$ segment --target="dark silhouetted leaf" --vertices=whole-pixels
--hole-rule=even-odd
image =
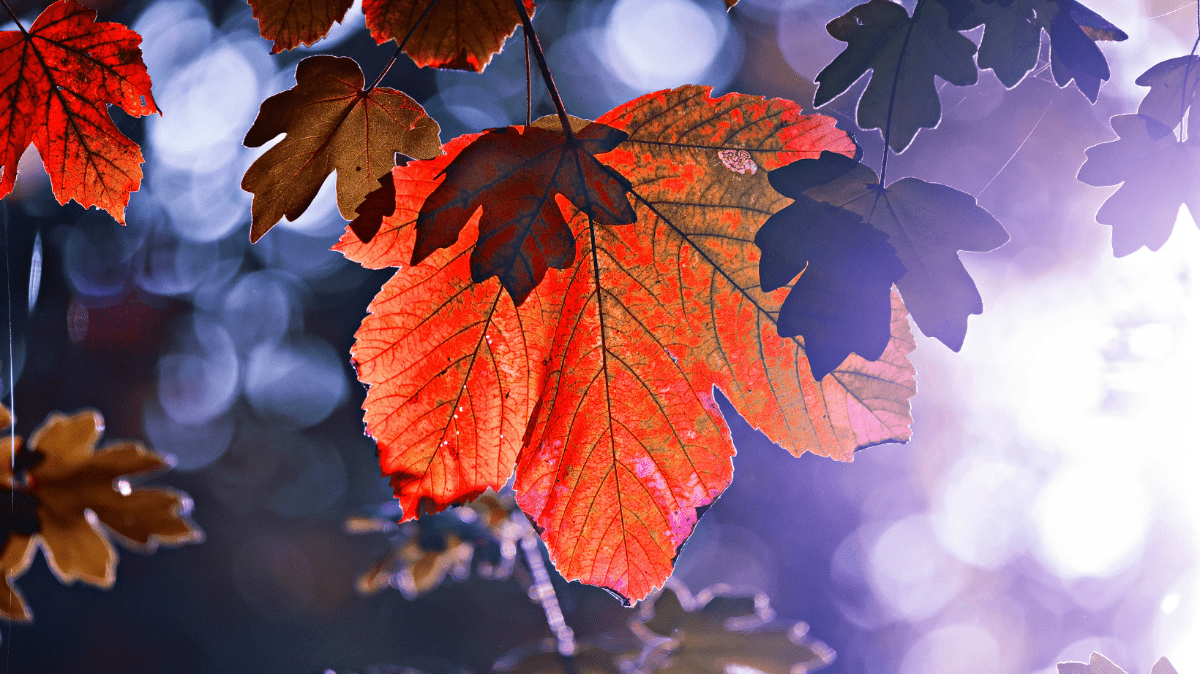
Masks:
[[[335,22],[342,21],[353,0],[249,0],[254,16],[258,21],[261,37],[273,41],[271,53],[278,53],[302,45],[311,45],[325,36]]]
[[[1058,11],[1050,22],[1048,29],[1051,40],[1051,70],[1058,85],[1063,88],[1073,79],[1079,89],[1092,102],[1096,101],[1101,82],[1107,80],[1110,74],[1106,59],[1096,44],[1096,40],[1124,41],[1128,36],[1097,14],[1074,0],[1058,0]]]
[[[876,360],[884,353],[891,336],[891,286],[906,273],[885,235],[863,222],[861,215],[814,200],[804,195],[805,163],[821,160],[802,160],[769,173],[772,187],[796,201],[771,217],[757,234],[754,241],[761,250],[760,271],[762,289],[769,292],[787,285],[799,275],[780,309],[777,328],[781,337],[803,336],[805,349],[815,379],[821,380],[853,352],[868,360]]]
[[[596,160],[595,155],[613,150],[627,135],[599,124],[589,124],[570,138],[541,127],[493,129],[473,141],[444,169],[445,179],[427,198],[416,220],[416,239],[412,263],[419,264],[435,250],[453,245],[463,228],[479,209],[478,237],[470,259],[471,277],[477,284],[495,275],[519,307],[544,277],[548,268],[566,269],[575,262],[576,244],[555,197],[559,194],[567,198],[598,225],[628,225],[637,220],[628,199],[629,182]]]
[[[338,209],[347,221],[355,217],[356,209],[394,166],[396,153],[427,160],[440,154],[439,127],[418,103],[404,93],[383,87],[365,91],[362,71],[353,59],[323,55],[306,58],[296,67],[297,86],[264,100],[256,120],[243,141],[250,147],[259,147],[283,133],[287,136],[268,150],[249,167],[242,181],[242,189],[253,193],[251,241],[257,241],[284,216],[293,221],[306,210],[328,175],[337,170]]]
[[[1193,112],[1188,118],[1187,138],[1200,139],[1200,116],[1192,106],[1195,101],[1197,86],[1200,81],[1200,56],[1184,56],[1166,60],[1155,65],[1137,78],[1136,85],[1152,87],[1138,108],[1138,114],[1154,118],[1163,124],[1168,132],[1173,131],[1180,125],[1187,110],[1191,108]],[[1156,132],[1163,129],[1157,128],[1150,130]]]
[[[873,227],[886,234],[906,272],[896,283],[907,307],[922,332],[941,341],[956,352],[961,348],[966,333],[968,315],[982,313],[982,301],[974,284],[958,257],[958,251],[987,252],[1008,241],[1007,232],[987,211],[977,205],[974,197],[946,186],[906,177],[881,189],[874,171],[841,155],[824,152],[818,160],[803,163],[794,169],[798,183],[814,185],[802,191],[806,196],[857,214]]]
[[[941,107],[934,77],[938,76],[953,84],[961,86],[973,84],[977,81],[973,42],[949,27],[946,9],[938,2],[923,2],[918,5],[918,15],[911,19],[903,6],[889,0],[870,0],[829,23],[827,29],[831,36],[848,44],[846,49],[817,75],[818,88],[813,105],[821,106],[846,90],[869,69],[874,70],[871,79],[858,104],[857,125],[864,129],[885,129],[891,119],[890,146],[897,152],[904,151],[920,128],[934,128],[940,120]]]
[[[62,584],[70,584],[78,580],[104,589],[113,586],[118,556],[108,537],[111,531],[126,548],[152,552],[160,544],[174,546],[201,541],[204,535],[188,519],[190,501],[185,494],[166,489],[131,488],[128,483],[116,484],[119,477],[159,471],[167,467],[165,460],[133,442],[94,449],[104,425],[99,413],[86,411],[68,417],[57,413],[49,416],[30,438],[27,451],[6,437],[3,447],[18,446],[18,455],[0,459],[0,484],[13,491],[25,489],[36,503],[37,531],[12,532],[3,551],[3,565],[10,589],[4,608],[8,615],[21,621],[32,618],[19,595],[11,589],[11,580],[26,570],[37,546],[41,546],[51,569]]]
[[[784,626],[771,624],[774,615],[764,594],[738,594],[724,585],[712,588],[693,598],[680,583],[671,580],[654,602],[652,611],[643,610],[639,623],[634,624],[635,633],[643,634],[647,631],[662,638],[645,654],[640,670],[668,674],[724,674],[730,671],[753,671],[765,674],[799,674],[816,670],[831,663],[835,657],[832,649],[808,636],[808,626],[801,622]]]
[[[1200,213],[1200,144],[1199,139],[1179,142],[1166,125],[1151,117],[1129,114],[1112,117],[1111,124],[1120,139],[1091,147],[1087,151],[1087,160],[1079,170],[1078,179],[1092,186],[1123,185],[1099,208],[1096,221],[1113,227],[1113,251],[1118,257],[1130,254],[1142,246],[1156,251],[1167,241],[1176,221],[1180,205],[1187,204],[1191,213]]]
[[[390,172],[379,178],[380,187],[369,193],[362,203],[356,208],[356,218],[350,222],[349,227],[363,243],[367,243],[378,233],[384,218],[390,216],[395,212],[396,204],[395,182]]]
[[[893,296],[890,345],[877,363],[852,356],[820,382],[813,379],[800,339],[779,337],[775,324],[786,291],[761,291],[754,234],[789,201],[770,187],[766,172],[829,149],[853,154],[853,142],[826,117],[803,115],[795,103],[733,94],[713,99],[708,88],[687,86],[642,97],[607,113],[596,122],[628,135],[616,149],[595,157],[630,181],[638,221],[631,226],[601,227],[563,197],[556,200],[575,239],[577,265],[566,271],[550,271],[519,308],[492,278],[475,285],[465,271],[479,216],[470,218],[457,241],[412,268],[401,268],[373,302],[353,351],[361,380],[371,385],[366,404],[368,429],[379,441],[381,462],[410,518],[421,503],[435,510],[507,479],[517,449],[515,488],[521,509],[536,522],[560,573],[640,600],[666,578],[701,509],[723,490],[731,476],[732,445],[712,392],[717,386],[765,433],[797,455],[810,451],[848,461],[857,448],[907,438],[912,380],[907,314]],[[368,245],[348,231],[339,245],[342,253],[371,267],[408,265],[420,206],[446,177],[442,170],[474,137],[448,142],[445,157],[396,168],[396,210]]]
[[[137,145],[119,131],[106,111],[109,104],[118,105],[128,114],[136,117],[158,112],[151,94],[151,81],[142,60],[139,35],[121,24],[95,21],[96,13],[72,0],[60,0],[46,8],[26,31],[0,31],[0,184],[0,199],[13,190],[20,158],[31,142],[38,148],[59,204],[74,199],[85,207],[99,206],[123,224],[130,193],[137,190],[141,184],[143,156]]]
[[[512,0],[363,0],[363,10],[372,36],[380,44],[393,39],[398,45],[412,32],[404,50],[418,66],[424,66],[481,72],[522,22]],[[524,0],[527,12],[532,16],[536,7],[532,0]],[[430,10],[432,2],[438,3]]]
[[[1019,83],[1036,64],[1039,52],[1041,34],[1043,27],[1041,19],[1048,15],[1052,16],[1058,11],[1054,0],[1009,0],[1005,2],[982,0],[955,0],[960,3],[972,5],[973,11],[957,22],[951,21],[951,27],[961,31],[970,30],[983,25],[985,29],[979,47],[977,61],[979,69],[992,69],[1003,84],[1010,88]]]

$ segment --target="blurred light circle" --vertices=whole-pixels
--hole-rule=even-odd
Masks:
[[[148,292],[158,295],[175,296],[191,293],[212,274],[220,258],[217,242],[192,242],[174,236],[168,231],[157,230],[140,254],[136,278],[139,286]]]
[[[78,297],[73,297],[68,307],[67,314],[67,330],[69,339],[75,343],[81,342],[86,338],[89,326],[89,315],[87,307],[80,301]]]
[[[228,448],[233,437],[235,424],[233,415],[227,411],[201,424],[185,424],[177,422],[169,416],[156,399],[150,399],[143,405],[143,424],[147,440],[156,452],[174,457],[174,469],[185,471],[194,470],[208,465],[220,458]]]
[[[990,632],[976,625],[960,624],[940,628],[925,634],[909,649],[899,667],[899,674],[999,674],[1003,669],[1001,665],[1006,659],[998,643]]]
[[[894,621],[893,617],[875,594],[868,582],[870,542],[877,538],[881,526],[877,523],[868,523],[845,538],[834,551],[830,559],[830,575],[835,592],[831,593],[834,602],[844,618],[857,627],[867,630],[876,630]]]
[[[309,236],[284,228],[276,227],[269,232],[251,248],[255,256],[266,266],[282,269],[307,280],[323,278],[332,274],[347,264],[346,257],[329,249],[332,243],[328,236]]]
[[[1033,475],[1020,466],[1001,462],[973,463],[971,467],[954,471],[944,485],[938,510],[933,519],[938,536],[943,546],[964,562],[989,569],[999,568],[1024,548],[1028,525],[1028,506],[1037,490]]]
[[[154,83],[165,81],[182,62],[189,60],[208,46],[212,40],[213,27],[204,6],[191,0],[169,0],[150,3],[132,27],[143,39],[141,46],[143,60]],[[155,90],[156,100],[159,92]]]
[[[610,14],[607,26],[607,62],[614,74],[627,85],[641,92],[645,92],[695,82],[713,64],[725,41],[727,27],[724,21],[717,22],[712,14],[689,0],[619,0]]]
[[[148,171],[151,191],[167,211],[172,228],[181,237],[196,242],[211,242],[224,238],[240,225],[248,221],[252,195],[240,190],[240,181],[243,170],[237,170],[238,164],[209,173],[200,173],[184,170],[173,170],[167,165],[157,162],[152,171]]]
[[[1136,561],[1140,556],[1150,522],[1151,502],[1145,487],[1136,472],[1110,462],[1080,460],[1069,463],[1055,473],[1034,502],[1033,513],[1043,559],[1060,577],[1109,576]]]
[[[291,517],[320,514],[336,504],[345,492],[347,479],[345,467],[335,447],[329,444],[305,435],[294,436],[298,441],[290,444],[287,451],[281,457],[279,473],[288,479],[270,495],[266,504],[269,510],[282,517]]]
[[[253,120],[259,106],[258,93],[262,82],[246,53],[251,50],[249,43],[230,43],[226,42],[192,57],[185,66],[173,73],[155,92],[156,100],[164,110],[164,115],[151,117],[149,123],[149,136],[156,158],[173,168],[209,172],[225,168],[242,152],[241,136]],[[269,77],[274,71],[263,74]]]
[[[168,354],[160,358],[158,365],[158,395],[161,406],[174,422],[190,425],[197,425],[208,421],[228,410],[238,392],[239,364],[232,340],[222,327],[206,319],[197,317],[192,321],[191,334],[185,335],[182,341],[188,346],[187,350]]]
[[[876,539],[870,549],[869,579],[873,588],[896,614],[910,621],[920,620],[934,615],[959,593],[966,581],[966,571],[958,561],[940,546],[927,515],[920,514],[907,517],[893,524]]]
[[[302,329],[303,309],[299,296],[303,283],[286,272],[278,270],[262,270],[241,276],[225,294],[220,317],[239,351],[245,353],[260,344],[272,344],[278,342],[290,331]]]
[[[362,9],[362,0],[355,0],[340,21],[334,23],[325,36],[311,45],[301,45],[297,47],[297,51],[310,51],[323,52],[339,45],[354,35],[355,31],[364,30],[364,15]]]
[[[133,275],[131,258],[136,250],[136,245],[117,233],[112,231],[111,227],[91,226],[97,223],[86,223],[82,226],[72,228],[67,238],[63,262],[67,278],[83,303],[91,308],[99,308],[115,304],[127,295]]]
[[[328,343],[316,338],[307,338],[302,340],[260,344],[251,351],[247,361],[245,394],[254,410],[264,419],[297,427],[307,427],[320,423],[344,401],[348,392],[342,357]]]
[[[338,209],[336,194],[336,175],[329,175],[322,184],[314,198],[305,211],[295,221],[289,221],[285,216],[275,227],[296,231],[308,236],[335,237],[344,231],[348,223],[342,218]]]

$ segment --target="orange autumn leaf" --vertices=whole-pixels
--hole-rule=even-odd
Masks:
[[[43,10],[28,30],[0,31],[0,167],[0,199],[14,188],[19,158],[32,141],[42,157],[56,199],[63,204],[72,198],[85,207],[99,206],[124,225],[124,212],[131,192],[137,190],[141,184],[143,156],[137,145],[118,130],[106,110],[109,104],[117,105],[134,117],[158,112],[151,94],[151,81],[142,60],[139,35],[121,24],[95,21],[96,12],[70,0],[60,0]]]
[[[765,171],[830,150],[851,154],[854,144],[825,116],[803,116],[795,103],[734,94],[710,99],[710,89],[691,86],[648,95],[603,115],[597,122],[629,134],[625,143],[595,157],[631,182],[638,222],[628,226],[599,226],[561,197],[557,199],[577,241],[576,266],[549,273],[518,308],[494,279],[471,284],[468,259],[478,230],[478,210],[456,243],[407,269],[420,207],[444,179],[443,168],[475,138],[463,137],[445,145],[446,156],[394,169],[396,209],[369,244],[348,232],[337,247],[367,267],[402,266],[372,303],[353,351],[361,379],[371,385],[366,403],[368,431],[379,441],[381,461],[409,518],[467,498],[489,486],[500,487],[515,467],[518,504],[535,521],[561,574],[640,600],[669,576],[674,557],[696,523],[697,510],[716,499],[732,478],[733,443],[713,396],[719,386],[753,423],[798,456],[807,450],[847,461],[859,447],[907,438],[913,373],[905,355],[913,348],[906,313],[894,295],[891,343],[878,363],[851,357],[821,381],[813,381],[800,339],[781,339],[774,325],[787,290],[759,291],[756,230],[789,201],[770,188]]]
[[[53,573],[65,585],[79,580],[104,589],[113,586],[118,555],[109,538],[113,535],[125,548],[152,553],[160,544],[174,546],[202,541],[203,533],[188,520],[190,502],[185,494],[168,489],[134,488],[121,477],[161,471],[169,465],[162,458],[135,443],[121,443],[96,450],[96,444],[103,429],[103,420],[97,412],[86,411],[70,416],[55,413],[48,417],[23,447],[19,439],[4,438],[7,457],[0,458],[0,486],[26,494],[33,501],[36,521],[32,529],[11,532],[1,558],[10,590],[4,610],[9,619],[28,620],[32,618],[19,595],[11,589],[11,580],[27,570],[35,549],[40,546]],[[17,454],[9,453],[15,444]]]
[[[248,0],[258,24],[261,37],[273,41],[271,53],[279,53],[302,45],[311,45],[325,36],[335,22],[341,22],[354,0],[318,0],[310,2],[296,2],[292,0]]]
[[[378,44],[392,39],[398,44],[404,43],[404,50],[418,66],[481,72],[522,22],[512,0],[364,0],[363,7],[367,27]],[[527,11],[531,17],[536,9],[533,0],[523,0]]]

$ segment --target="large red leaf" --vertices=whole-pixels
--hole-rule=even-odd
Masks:
[[[800,339],[781,339],[774,324],[787,289],[766,293],[758,290],[758,251],[753,238],[765,220],[789,201],[770,188],[765,171],[827,150],[852,152],[853,144],[827,117],[801,115],[795,103],[738,95],[711,99],[707,88],[685,87],[635,100],[597,120],[630,135],[626,143],[597,157],[632,183],[638,221],[631,226],[599,227],[562,197],[557,198],[578,243],[575,268],[550,272],[517,309],[492,279],[470,286],[467,258],[477,219],[468,223],[465,236],[413,268],[399,270],[372,305],[354,347],[361,378],[372,386],[366,404],[369,431],[380,441],[381,463],[392,477],[408,518],[502,483],[509,472],[513,433],[522,434],[515,484],[521,508],[537,523],[563,576],[606,587],[639,601],[669,575],[674,557],[696,522],[697,510],[718,496],[732,477],[733,444],[714,400],[714,386],[720,386],[747,417],[795,454],[810,451],[847,460],[858,447],[908,438],[908,399],[913,392],[912,369],[905,356],[912,347],[905,310],[894,296],[891,343],[878,363],[852,356],[820,382],[813,381]],[[338,246],[348,256],[372,267],[404,265],[412,245],[415,215],[443,177],[441,171],[472,138],[447,143],[445,157],[394,169],[396,211],[367,245],[348,231]],[[463,423],[494,430],[487,436],[463,433]],[[481,404],[471,408],[456,402],[466,395]],[[486,475],[477,468],[483,461],[498,466]]]
[[[38,149],[50,178],[53,191],[60,204],[72,198],[87,208],[94,205],[106,210],[122,224],[130,193],[140,187],[143,157],[137,145],[118,130],[107,113],[107,104],[119,105],[129,115],[140,116],[158,112],[151,94],[151,82],[141,57],[139,34],[118,23],[95,21],[96,13],[71,0],[59,0],[42,12],[27,31],[0,31],[0,164],[4,170],[0,180],[0,199],[14,188],[19,159],[31,141]]]

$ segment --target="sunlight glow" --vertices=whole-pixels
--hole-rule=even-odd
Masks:
[[[728,29],[726,20],[718,21],[707,11],[689,0],[619,0],[610,15],[607,30],[607,58],[609,66],[617,77],[630,87],[644,92],[696,82],[713,63],[722,49]]]

